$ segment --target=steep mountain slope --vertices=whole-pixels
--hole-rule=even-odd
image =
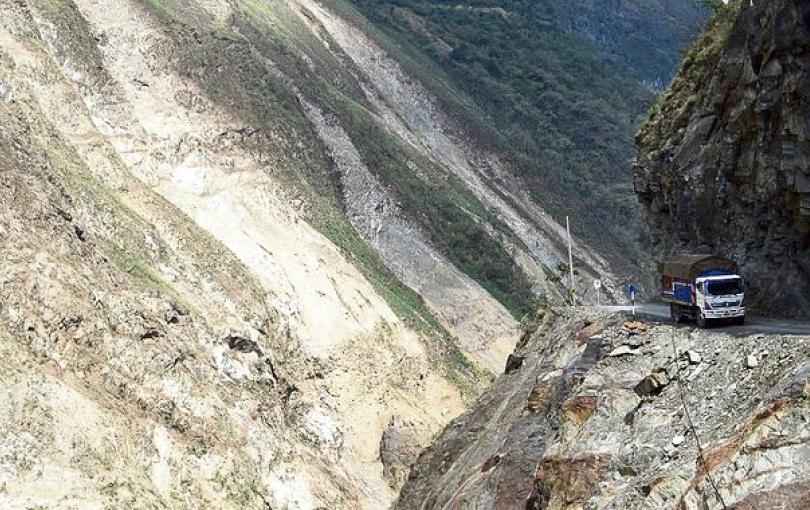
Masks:
[[[382,465],[379,450],[383,433],[398,423],[417,448],[484,386],[504,362],[519,333],[516,317],[531,307],[537,295],[554,301],[560,294],[556,266],[562,258],[562,230],[533,203],[502,191],[480,176],[480,165],[498,165],[495,157],[458,142],[425,89],[405,75],[364,33],[315,3],[2,0],[0,4],[0,112],[3,128],[0,225],[3,240],[0,328],[2,351],[2,507],[208,506],[382,507],[393,499],[402,465]],[[610,274],[603,261],[583,247],[579,265],[584,274]]]
[[[0,507],[201,507],[382,508],[392,502],[409,466],[408,452],[417,451],[499,373],[520,334],[519,319],[539,303],[562,301],[566,235],[521,176],[509,149],[481,140],[489,117],[474,109],[468,123],[447,100],[445,75],[425,75],[352,5],[338,0],[0,0],[0,319]],[[576,241],[579,288],[600,276],[610,296],[618,283],[605,259],[584,242]],[[459,105],[475,101],[459,89]]]
[[[810,338],[755,335],[739,338],[707,331],[629,323],[622,317],[593,315],[571,310],[538,317],[536,328],[524,337],[502,376],[420,456],[394,508],[411,509],[456,508],[603,509],[713,509],[807,508],[810,501],[810,438],[806,422],[810,406]]]
[[[749,285],[749,304],[769,313],[807,316],[810,302],[810,197],[810,43],[810,5],[802,1],[776,1],[772,2],[735,2],[716,17],[707,31],[689,52],[674,82],[639,133],[636,187],[660,253],[694,249],[720,251],[738,259]]]
[[[254,153],[244,148],[240,124],[186,87],[169,89],[177,75],[148,76],[150,89],[165,88],[160,92],[129,99],[96,59],[74,60],[67,51],[82,40],[58,35],[60,16],[79,22],[75,7],[46,3],[29,10],[16,3],[3,3],[0,74],[5,91],[0,110],[2,121],[0,228],[3,237],[0,310],[2,475],[0,506],[5,508],[52,507],[247,507],[384,506],[394,495],[378,463],[378,441],[393,414],[420,425],[426,435],[463,408],[462,388],[472,392],[482,379],[447,338],[419,330],[404,314],[400,316],[350,259],[302,220],[286,189],[252,164]],[[93,10],[94,15],[121,15],[109,28],[164,43],[147,14],[120,4],[118,10]],[[182,101],[195,109],[170,110]],[[135,53],[156,47],[140,44]],[[141,114],[142,123],[125,116]]]
[[[478,1],[456,4],[438,1],[402,0],[395,2],[361,0],[357,6],[392,42],[404,61],[435,90],[444,108],[471,128],[467,132],[478,143],[498,149],[517,175],[526,183],[531,196],[557,218],[572,214],[577,232],[622,270],[628,272],[645,260],[637,242],[641,224],[631,183],[632,136],[655,93],[670,81],[685,42],[698,31],[705,14],[689,1],[646,2],[632,1],[592,2],[512,1]]]

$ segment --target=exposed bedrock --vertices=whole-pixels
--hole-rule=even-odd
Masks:
[[[754,2],[720,12],[687,55],[676,78],[637,136],[639,150],[635,173],[635,187],[646,212],[657,250],[661,255],[682,251],[716,251],[738,259],[749,282],[749,305],[771,313],[792,316],[807,316],[810,302],[810,77],[810,3],[798,0],[782,0],[770,2]]]

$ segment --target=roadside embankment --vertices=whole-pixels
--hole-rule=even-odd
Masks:
[[[740,338],[716,331],[631,322],[619,315],[569,309],[539,314],[508,362],[505,373],[419,457],[396,508],[474,507],[479,508],[761,508],[765,500],[773,507],[800,508],[810,504],[810,432],[807,426],[810,367],[810,336],[752,335]]]

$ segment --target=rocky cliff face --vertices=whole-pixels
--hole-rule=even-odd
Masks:
[[[661,254],[687,250],[714,250],[738,259],[748,280],[752,304],[767,312],[807,316],[810,302],[810,108],[810,5],[802,0],[740,2],[722,10],[687,55],[675,80],[638,135],[639,152],[634,185],[647,213],[654,240]]]
[[[810,442],[806,422],[810,406],[810,338],[749,336],[740,339],[719,333],[627,322],[621,317],[593,316],[564,312],[539,317],[535,329],[525,336],[507,364],[505,372],[469,410],[452,422],[417,461],[395,507],[405,509],[471,508],[590,509],[708,509],[805,508],[810,502]]]

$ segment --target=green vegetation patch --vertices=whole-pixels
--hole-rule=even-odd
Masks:
[[[442,105],[479,144],[494,148],[527,184],[531,195],[559,220],[568,215],[577,218],[577,233],[620,267],[640,254],[637,236],[641,224],[632,187],[630,161],[634,152],[633,134],[654,94],[643,82],[650,67],[662,72],[665,80],[678,54],[673,40],[656,48],[640,44],[607,50],[582,37],[562,31],[555,20],[560,15],[551,1],[526,2],[521,0],[474,1],[455,4],[429,0],[358,0],[351,4],[373,24],[378,42],[438,97]],[[665,10],[654,2],[622,7],[646,12]],[[350,15],[353,6],[339,0],[331,2],[345,15]],[[672,30],[680,34],[682,26]]]
[[[521,243],[507,226],[493,214],[454,177],[438,166],[406,148],[392,135],[362,106],[342,96],[332,94],[329,98],[333,114],[339,118],[364,160],[367,167],[374,172],[399,195],[406,214],[417,222],[427,234],[433,244],[459,268],[479,283],[509,310],[518,319],[532,308],[534,296],[527,276],[499,241],[487,232],[484,223],[490,224],[505,237],[516,243]],[[422,178],[419,173],[428,174],[428,178]]]
[[[176,291],[152,269],[148,263],[122,248],[114,244],[110,243],[107,250],[111,260],[118,268],[152,287],[156,290],[164,294],[185,305],[186,303]]]
[[[183,6],[181,0],[142,0],[147,8],[161,18],[164,22],[178,22],[183,20],[180,8]]]

